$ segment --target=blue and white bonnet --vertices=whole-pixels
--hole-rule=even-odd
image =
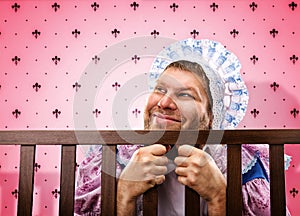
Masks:
[[[213,100],[213,113],[214,117],[212,129],[234,129],[244,117],[249,99],[247,87],[243,81],[240,73],[241,65],[236,55],[226,49],[221,43],[207,39],[196,40],[191,38],[187,39],[176,42],[167,47],[158,54],[151,67],[149,74],[149,87],[151,92],[155,86],[156,81],[159,76],[170,63],[179,60],[185,60],[197,63],[201,65],[207,76],[210,81],[210,88]]]

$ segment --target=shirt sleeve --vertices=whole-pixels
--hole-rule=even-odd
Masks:
[[[244,144],[242,147],[242,165],[243,183],[242,188],[243,210],[243,215],[255,216],[256,215],[270,215],[270,195],[269,172],[269,145],[262,144],[256,145]],[[284,155],[285,163],[285,169],[287,169],[291,161],[291,157],[287,155]],[[290,215],[288,209],[286,209],[286,215]]]
[[[243,182],[242,189],[243,215],[248,215],[252,216],[261,215],[270,215],[270,195],[269,172],[269,145],[263,144],[253,145],[255,144],[243,144],[242,147],[242,170]],[[211,155],[219,168],[225,177],[227,177],[227,145],[210,145],[203,149]],[[291,157],[285,154],[285,166],[287,170],[291,160]],[[288,211],[287,209],[287,215],[290,215]]]
[[[100,215],[101,209],[101,179],[102,157],[102,145],[96,145],[91,147],[89,152],[86,157],[79,166],[76,180],[75,195],[74,212],[78,215],[89,216]],[[133,154],[140,146],[138,145],[119,145],[117,147],[116,158],[117,156],[116,167],[116,177],[119,176],[123,168],[129,161]]]
[[[82,162],[79,166],[76,181],[75,195],[74,212],[79,215],[95,215],[100,214],[101,198],[101,176],[102,154],[102,145],[93,147],[88,155]]]

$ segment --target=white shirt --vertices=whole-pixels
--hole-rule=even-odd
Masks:
[[[181,184],[178,182],[176,173],[174,172],[175,166],[173,163],[169,163],[167,167],[170,172],[166,175],[166,179],[165,182],[158,187],[158,216],[184,216],[185,214],[185,186]],[[207,214],[207,206],[204,200],[200,198],[200,216],[208,215]]]

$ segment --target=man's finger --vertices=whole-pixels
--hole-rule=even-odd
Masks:
[[[162,184],[165,180],[165,176],[163,175],[159,175],[161,176],[156,176],[155,179],[155,184],[160,185],[158,184]]]
[[[175,169],[175,173],[179,176],[186,177],[187,175],[187,168],[183,167],[178,167]]]
[[[187,185],[187,178],[184,176],[178,176],[178,182],[184,185]]]
[[[150,172],[152,173],[150,174],[159,175],[165,175],[167,171],[167,167],[165,166],[156,166],[152,168]]]
[[[194,147],[189,145],[181,145],[180,147],[179,145],[178,151],[178,155],[181,156],[188,157],[192,155],[193,151],[198,150]]]
[[[187,159],[189,158],[181,156],[177,156],[174,160],[174,162],[177,166],[181,166],[184,167],[188,166],[188,164]]]
[[[154,155],[159,156],[160,156],[165,154],[167,150],[166,147],[160,144],[152,144],[154,145],[150,145],[143,148],[143,151],[146,151]]]
[[[168,161],[168,158],[165,156],[155,156],[155,159],[153,161],[154,164],[158,166],[162,166],[167,165]]]

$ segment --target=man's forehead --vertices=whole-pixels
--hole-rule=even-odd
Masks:
[[[199,76],[194,73],[190,71],[178,69],[179,68],[168,68],[168,69],[164,71],[158,79],[157,82],[157,84],[171,85],[175,85],[180,86],[183,88],[191,88],[202,87],[202,80]]]

